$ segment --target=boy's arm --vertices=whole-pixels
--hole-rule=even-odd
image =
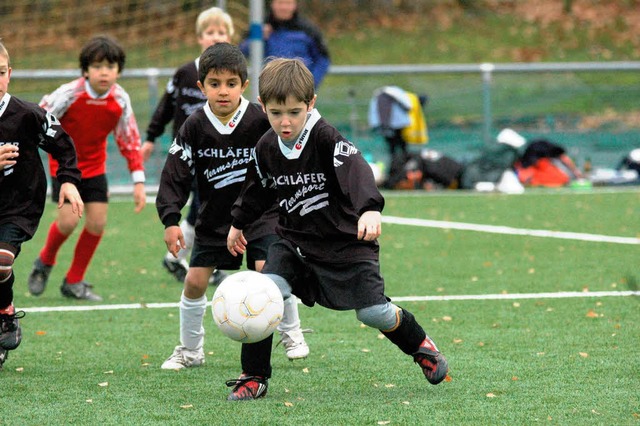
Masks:
[[[129,97],[122,89],[117,96],[121,105],[123,105],[123,112],[114,131],[115,140],[121,153],[127,162],[134,185],[134,194],[135,212],[140,212],[144,207],[146,203],[146,197],[144,189],[145,176],[142,156],[141,151],[140,137],[136,120]]]
[[[370,166],[358,150],[348,141],[344,139],[339,139],[333,151],[334,159],[334,169],[341,191],[351,202],[357,214],[360,216],[369,211],[380,212],[384,209],[384,199],[378,189]]]
[[[83,213],[84,206],[77,189],[81,179],[81,173],[77,167],[77,160],[75,147],[71,138],[63,129],[58,119],[51,113],[42,109],[38,111],[40,126],[41,129],[39,147],[50,154],[58,163],[58,169],[56,175],[57,180],[61,183],[60,196],[57,208],[61,208],[66,198],[71,204],[73,213],[81,217]]]
[[[195,171],[193,164],[191,145],[187,142],[188,138],[184,126],[176,138],[173,142],[170,148],[161,174],[158,192],[156,199],[156,207],[159,217],[165,228],[172,226],[178,226],[181,218],[181,211],[188,199],[194,177]]]
[[[266,211],[274,205],[277,195],[272,180],[262,173],[257,165],[256,156],[257,150],[254,151],[253,160],[247,167],[247,175],[240,193],[233,205],[231,210],[232,220],[232,226],[240,231],[256,220]]]
[[[143,161],[147,161],[151,155],[155,147],[155,140],[164,133],[167,124],[174,120],[176,104],[175,93],[177,74],[174,74],[173,78],[168,83],[165,92],[155,110],[146,131],[146,140],[142,146],[141,151],[143,157]]]

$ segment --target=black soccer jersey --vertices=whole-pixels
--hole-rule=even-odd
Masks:
[[[266,133],[258,143],[255,150],[256,166],[249,174],[243,191],[232,209],[233,223],[239,229],[252,222],[266,207],[275,196],[279,207],[279,222],[276,228],[277,233],[297,246],[302,256],[309,256],[314,259],[334,263],[354,260],[377,259],[379,247],[376,241],[357,240],[357,224],[360,217],[365,211],[383,211],[384,200],[375,183],[372,170],[359,151],[332,126],[322,119],[317,110],[313,110],[309,115],[299,138],[291,148],[284,144],[273,130]]]
[[[256,143],[269,127],[267,118],[260,106],[242,98],[240,106],[229,122],[225,126],[211,111],[208,104],[188,117],[170,148],[161,176],[160,184],[156,205],[161,221],[165,226],[178,225],[180,218],[180,212],[188,199],[193,178],[196,177],[201,204],[196,222],[196,240],[202,244],[217,246],[225,246],[231,222],[230,210],[244,182]],[[273,233],[278,214],[274,208],[247,230],[247,239],[251,240]]]
[[[57,118],[37,105],[13,97],[7,93],[0,101],[0,145],[13,144],[19,146],[19,155],[16,164],[0,170],[0,224],[12,223],[23,229],[28,235],[33,236],[36,231],[44,209],[47,185],[47,180],[38,147],[49,153],[60,163],[56,178],[62,183],[69,182],[79,185],[81,174],[77,167],[75,147],[72,140],[62,128]]]
[[[207,101],[206,97],[197,86],[199,58],[180,67],[175,73],[167,85],[166,90],[157,107],[152,117],[147,129],[147,141],[153,141],[163,133],[167,124],[173,120],[173,128],[172,137],[175,137],[178,131],[189,115],[203,107]]]

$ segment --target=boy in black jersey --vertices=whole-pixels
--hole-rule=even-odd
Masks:
[[[254,151],[255,167],[250,168],[240,196],[235,202],[231,213],[233,220],[226,246],[233,255],[244,253],[247,242],[242,230],[252,223],[277,199],[280,217],[276,231],[281,238],[270,246],[263,272],[277,283],[285,298],[295,293],[308,307],[317,304],[336,310],[355,310],[357,318],[366,325],[376,328],[417,363],[430,383],[438,384],[445,378],[448,370],[447,361],[410,312],[391,303],[384,293],[384,282],[379,270],[379,248],[377,239],[381,232],[381,212],[385,201],[376,186],[371,169],[358,150],[314,110],[315,98],[313,76],[299,59],[275,59],[265,66],[259,78],[259,99],[273,128],[260,139]],[[267,381],[271,374],[270,355],[272,336],[261,342],[242,345],[242,374],[239,379],[228,381],[227,386],[234,386],[229,400],[255,399],[266,395]]]
[[[172,135],[174,139],[187,117],[193,112],[202,108],[206,103],[207,99],[204,93],[197,87],[199,57],[178,68],[168,84],[165,92],[155,110],[147,129],[147,138],[141,148],[144,161],[148,161],[155,148],[155,140],[163,134],[167,124],[173,121]],[[222,42],[230,43],[234,34],[234,26],[231,16],[219,7],[212,7],[205,10],[198,15],[196,22],[196,32],[197,40],[202,52],[211,45]],[[185,241],[188,248],[180,250],[176,259],[171,253],[167,252],[162,260],[162,264],[179,282],[183,283],[188,267],[188,256],[195,237],[195,224],[200,203],[195,182],[192,188],[192,198],[186,218],[181,221],[180,226],[185,237]],[[224,272],[216,269],[211,278],[212,284],[217,285],[227,276]]]
[[[81,175],[77,165],[76,153],[72,140],[62,128],[57,118],[37,105],[13,97],[7,92],[11,73],[9,55],[4,45],[0,41],[0,367],[6,361],[8,350],[16,349],[21,341],[21,330],[18,319],[25,315],[23,311],[16,312],[13,303],[13,284],[15,279],[12,266],[21,249],[21,244],[31,239],[35,233],[44,210],[47,186],[46,178],[38,147],[49,153],[58,161],[59,166],[56,177],[61,184],[58,208],[67,200],[71,203],[72,211],[81,218],[84,206],[76,186],[80,181]]]
[[[195,240],[180,305],[180,344],[163,364],[162,369],[176,369],[198,366],[204,362],[204,335],[203,320],[207,305],[206,289],[213,269],[237,270],[241,266],[242,258],[233,256],[226,250],[226,238],[231,222],[230,209],[244,181],[256,142],[269,128],[269,123],[260,106],[249,102],[241,95],[248,85],[246,60],[238,48],[227,43],[218,43],[205,50],[200,58],[198,86],[207,97],[207,103],[188,117],[173,142],[162,173],[156,204],[160,218],[165,227],[164,239],[168,249],[174,256],[185,246],[184,236],[179,225],[182,209],[187,201],[193,179],[197,180],[201,203],[195,226]],[[268,246],[275,238],[274,230],[277,219],[276,209],[274,205],[247,230],[250,242],[247,257],[247,267],[260,271],[264,263]],[[290,306],[284,315],[299,325],[297,306]],[[303,339],[305,352],[303,358],[308,354],[308,348]]]

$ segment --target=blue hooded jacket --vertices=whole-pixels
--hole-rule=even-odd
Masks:
[[[283,21],[278,21],[270,14],[266,22],[272,26],[273,31],[268,39],[264,41],[264,58],[274,57],[293,58],[301,59],[313,74],[316,89],[319,87],[330,66],[330,59],[328,49],[318,28],[306,19],[301,17],[296,12],[291,20]],[[247,57],[249,53],[249,41],[245,39],[239,47]]]

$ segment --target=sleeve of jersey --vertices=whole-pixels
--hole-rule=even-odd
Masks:
[[[51,112],[55,116],[60,118],[64,116],[70,105],[75,101],[78,90],[76,89],[78,81],[77,80],[63,85],[50,94],[44,95],[39,104],[43,108],[47,111]]]
[[[342,192],[347,198],[351,200],[353,206],[358,215],[362,215],[365,211],[382,211],[384,207],[384,199],[377,187],[373,173],[370,166],[361,154],[352,143],[344,139],[339,139],[334,146],[333,159],[334,170],[340,187]]]
[[[156,208],[160,219],[165,227],[178,225],[181,217],[181,210],[187,202],[191,188],[191,184],[194,178],[193,160],[191,146],[184,142],[183,132],[181,131],[171,145],[166,161],[161,174],[158,192],[156,199]]]
[[[145,178],[143,160],[140,151],[141,144],[140,137],[136,120],[129,97],[125,92],[119,92],[119,102],[123,107],[123,111],[114,133],[115,139],[119,149],[122,155],[126,160],[134,183],[144,182]]]
[[[258,168],[254,150],[254,157],[247,169],[247,175],[240,193],[233,205],[231,210],[232,220],[232,225],[238,229],[243,229],[261,217],[262,214],[274,205],[277,195],[270,179],[263,175]]]
[[[56,177],[60,183],[64,183],[69,182],[78,185],[81,179],[81,173],[77,166],[77,158],[74,144],[71,138],[63,129],[58,119],[51,113],[42,109],[38,115],[39,127],[42,129],[40,146],[44,151],[49,153],[59,164]]]
[[[164,133],[166,125],[174,119],[175,109],[176,108],[175,99],[176,75],[174,75],[173,79],[168,82],[166,90],[155,110],[147,128],[147,140],[154,142],[156,138],[160,136]]]

